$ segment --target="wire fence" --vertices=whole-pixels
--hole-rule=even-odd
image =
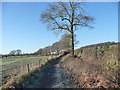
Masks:
[[[49,59],[49,57],[48,57],[45,59],[32,60],[28,61],[24,62],[25,61],[17,62],[16,62],[12,64],[9,66],[4,66],[4,64],[1,68],[3,69],[0,69],[0,76],[3,78],[0,78],[1,79],[0,82],[0,86],[4,85],[6,83],[10,80],[12,76],[16,76],[15,77],[19,75],[22,75],[28,73],[32,70],[33,70],[38,67],[40,67],[46,63]]]

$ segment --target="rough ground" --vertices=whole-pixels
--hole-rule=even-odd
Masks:
[[[73,79],[73,81],[77,84],[75,84],[77,88],[118,88],[119,86],[117,76],[117,72],[111,71],[107,69],[102,65],[100,64],[98,60],[96,61],[98,62],[92,61],[90,62],[88,58],[87,61],[82,59],[78,57],[74,58],[70,57],[68,53],[68,55],[64,57],[63,58],[61,61],[61,65],[60,63],[61,67],[65,68],[62,70],[66,71],[64,72],[69,75],[69,78]]]
[[[37,72],[31,77],[23,83],[22,82],[22,87],[20,88],[75,88],[74,82],[72,80],[68,79],[69,77],[63,73],[62,67],[61,69],[59,63],[60,65],[60,62],[61,58],[57,58],[59,59],[55,59],[51,61],[46,65],[41,69],[43,70],[38,70],[38,72]]]
[[[67,54],[66,56],[55,59],[52,60],[47,63],[43,68],[39,70],[28,78],[25,82],[21,84],[19,88],[118,88],[117,73],[109,70],[104,67],[105,66],[100,64],[101,60],[97,60],[97,59],[93,60],[89,60],[89,58],[85,60],[85,58],[83,61],[83,58],[79,57],[74,58],[69,55],[71,54]],[[94,61],[96,60],[96,62]]]

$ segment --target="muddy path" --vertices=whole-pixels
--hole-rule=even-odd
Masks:
[[[49,61],[49,63],[44,66],[41,70],[39,70],[32,76],[22,84],[22,88],[73,88],[72,84],[73,85],[71,82],[73,81],[68,81],[70,80],[65,78],[68,77],[64,74],[62,68],[60,66],[60,61],[63,56],[60,57],[56,59],[52,59],[54,60]]]

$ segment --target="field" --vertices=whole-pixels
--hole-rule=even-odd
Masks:
[[[11,77],[11,75],[18,76],[16,75],[20,75],[24,73],[28,73],[29,71],[34,69],[34,68],[39,66],[41,62],[42,64],[44,61],[45,60],[49,57],[47,56],[17,56],[13,57],[15,56],[11,56],[7,58],[2,58],[2,64],[0,66],[1,70],[0,68],[2,79],[1,81],[3,82],[0,82],[1,84],[5,84]]]

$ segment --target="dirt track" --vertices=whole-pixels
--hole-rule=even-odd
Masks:
[[[59,59],[55,59],[51,61],[46,65],[41,69],[43,70],[38,70],[38,72],[36,72],[33,76],[28,79],[30,80],[25,81],[23,84],[22,88],[72,88],[71,84],[72,85],[74,85],[69,83],[73,82],[68,80],[70,79],[66,79],[66,75],[63,73],[61,68],[60,67],[59,63],[60,63],[61,58],[57,58]]]

